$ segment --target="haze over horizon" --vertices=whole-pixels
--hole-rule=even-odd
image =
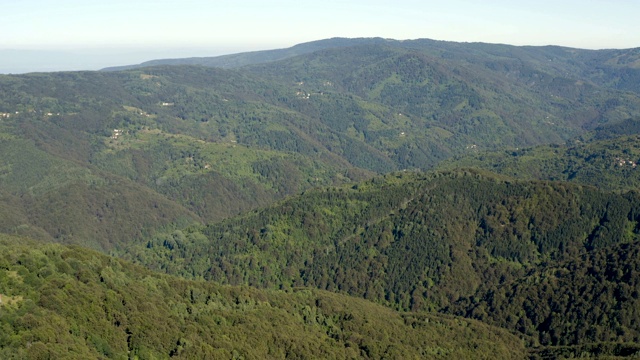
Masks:
[[[286,0],[267,3],[253,0],[208,2],[203,0],[173,1],[134,1],[116,0],[106,3],[99,3],[76,0],[26,0],[3,4],[4,11],[0,32],[8,35],[0,39],[0,73],[19,73],[35,71],[96,70],[104,67],[132,64],[160,58],[215,56],[248,51],[282,48],[305,42],[335,37],[380,37],[400,40],[423,38],[448,41],[500,43],[515,45],[555,45],[590,49],[613,48],[632,48],[640,46],[640,26],[635,15],[640,12],[640,4],[621,0],[563,1],[511,2],[504,0],[477,3],[467,0],[457,0],[448,2],[401,0],[391,3],[387,1],[351,1],[305,2]]]

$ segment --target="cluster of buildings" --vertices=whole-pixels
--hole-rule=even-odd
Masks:
[[[123,134],[123,130],[121,129],[113,129],[112,136],[109,138],[116,140],[117,140],[119,136]]]
[[[0,112],[0,118],[9,118],[12,114],[13,113],[8,113]],[[16,110],[15,114],[19,114],[18,110],[17,112]]]
[[[616,160],[617,165],[619,166],[623,166],[627,165],[627,164],[633,168],[637,168],[637,164],[633,161],[631,160],[627,160],[617,157]]]

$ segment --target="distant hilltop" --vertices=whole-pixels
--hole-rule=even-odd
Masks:
[[[332,38],[299,44],[289,48],[247,52],[211,57],[196,57],[153,60],[134,65],[108,67],[101,70],[104,71],[118,71],[150,66],[167,65],[197,65],[213,67],[231,68],[267,62],[280,60],[317,51],[331,48],[346,47],[362,44],[370,44],[383,43],[396,40],[388,40],[381,38]]]
[[[552,51],[561,49],[575,51],[581,54],[588,53],[600,56],[608,53],[622,50],[587,50],[556,46],[516,46],[501,44],[477,43],[464,43],[426,39],[404,40],[387,39],[378,37],[368,38],[345,38],[338,37],[303,43],[287,48],[270,50],[256,51],[208,57],[194,57],[150,60],[139,64],[122,66],[115,66],[102,69],[102,71],[117,71],[145,67],[163,65],[197,65],[210,67],[231,68],[281,60],[288,58],[311,53],[321,50],[362,45],[387,45],[409,49],[419,49],[430,48],[450,51],[457,49],[458,51],[471,48],[488,50],[495,53],[516,53],[525,49],[547,49]],[[640,48],[637,48],[631,61],[640,66],[638,59],[640,55]],[[626,58],[621,60],[627,61],[631,60]]]

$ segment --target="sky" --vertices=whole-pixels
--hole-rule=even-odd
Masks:
[[[138,63],[152,59],[218,55],[248,51],[290,47],[298,43],[335,37],[380,37],[400,40],[423,38],[451,41],[501,43],[516,45],[557,45],[591,49],[640,47],[640,0],[475,0],[391,0],[346,1],[328,0],[309,1],[305,0],[219,0],[215,1],[191,0],[0,0],[0,73],[15,73],[32,71],[95,70],[103,67]]]

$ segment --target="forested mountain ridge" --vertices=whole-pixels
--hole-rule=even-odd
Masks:
[[[353,39],[348,47],[349,39],[336,39],[336,46],[274,62],[241,68],[296,88],[303,98],[323,99],[314,95],[335,92],[357,95],[360,99],[389,107],[406,117],[391,121],[402,123],[393,131],[403,142],[389,135],[389,129],[379,129],[380,122],[370,122],[375,116],[387,124],[390,120],[375,112],[371,118],[361,106],[339,106],[353,115],[327,113],[309,100],[303,109],[331,119],[328,125],[342,132],[349,131],[391,155],[400,168],[425,168],[450,155],[462,153],[466,150],[499,148],[504,145],[523,146],[546,142],[562,142],[600,124],[625,119],[620,107],[627,95],[621,95],[592,102],[587,99],[604,89],[617,88],[592,79],[589,70],[607,73],[603,68],[623,68],[633,72],[634,49],[602,52],[550,47],[517,47],[487,44],[462,44],[422,40],[400,42],[381,39]],[[619,83],[616,76],[612,74],[611,83]],[[617,59],[614,67],[608,57]],[[331,44],[331,39],[320,43]],[[326,108],[326,102],[319,103]]]
[[[72,159],[61,158],[40,148],[32,141],[4,133],[0,143],[0,228],[0,232],[21,235],[44,240],[79,244],[96,249],[107,250],[129,242],[134,238],[145,237],[164,227],[183,226],[202,220],[195,213],[140,184],[107,171],[85,166]],[[78,140],[69,138],[61,140]]]
[[[242,69],[282,82],[295,83],[307,94],[319,94],[331,91],[346,94],[354,94],[363,100],[392,108],[405,124],[397,130],[404,142],[391,139],[384,132],[375,130],[373,122],[354,119],[353,126],[369,143],[384,142],[402,168],[424,168],[452,155],[475,149],[485,150],[511,146],[516,147],[550,142],[561,143],[601,124],[622,121],[636,110],[626,112],[624,103],[638,95],[596,85],[586,77],[580,77],[582,70],[562,71],[546,64],[537,58],[524,60],[511,55],[527,49],[515,48],[511,51],[474,52],[475,44],[457,44],[451,56],[425,48],[404,47],[392,42],[388,43],[322,50],[273,63],[249,66]],[[347,129],[348,121],[343,120],[339,124]],[[307,108],[315,103],[309,102]]]
[[[615,194],[589,187],[553,182],[526,182],[475,171],[457,171],[431,174],[399,173],[349,187],[308,191],[273,207],[205,227],[194,227],[158,236],[148,244],[127,250],[126,255],[150,268],[184,276],[209,279],[225,283],[282,288],[302,285],[346,293],[377,301],[400,309],[452,311],[454,305],[469,300],[475,305],[496,287],[517,281],[530,272],[552,267],[593,252],[604,254],[618,244],[636,243],[640,237],[640,198],[637,193]],[[540,338],[541,345],[580,345],[575,328],[551,341]],[[594,337],[593,342],[626,340],[638,343],[637,326],[626,332],[630,337]],[[497,305],[491,308],[493,318],[503,319],[512,313],[501,313]],[[620,306],[634,307],[634,298],[619,298]],[[495,324],[522,331],[509,322],[493,320]],[[532,330],[527,327],[522,336],[530,336]],[[561,316],[562,311],[556,309],[555,316]]]
[[[482,64],[492,69],[514,74],[528,64],[533,64],[535,69],[558,75],[587,79],[592,82],[614,88],[638,92],[638,78],[640,74],[640,48],[624,49],[589,50],[556,46],[514,46],[499,44],[477,43],[460,43],[427,39],[405,40],[400,41],[391,39],[373,38],[333,38],[303,43],[284,49],[249,52],[212,57],[154,60],[136,65],[108,68],[104,70],[111,71],[160,65],[199,65],[212,67],[233,68],[277,61],[322,50],[361,45],[384,45],[427,52],[448,59],[461,59],[469,63]]]
[[[320,133],[313,132],[309,135],[330,146],[355,165],[371,169],[384,155],[399,168],[425,168],[446,157],[464,152],[468,148],[492,149],[506,145],[519,146],[532,145],[542,142],[561,142],[599,124],[618,121],[637,113],[637,100],[624,93],[611,92],[611,86],[599,86],[590,79],[587,69],[598,70],[606,63],[607,56],[585,56],[593,52],[574,49],[522,47],[485,44],[462,44],[422,40],[403,42],[379,39],[331,39],[299,46],[315,51],[276,62],[241,68],[241,72],[267,77],[270,89],[263,91],[276,95],[277,104],[309,116],[341,134],[347,132],[350,143],[362,141],[381,152],[376,160],[363,162],[350,156],[353,149],[346,149],[342,139],[328,139]],[[618,60],[631,49],[605,53],[615,58],[619,67],[634,69],[632,60]],[[249,93],[262,86],[254,81],[237,89]],[[189,81],[203,82],[210,77],[200,72],[189,77]],[[281,85],[281,93],[276,93],[274,81]],[[230,76],[234,83],[238,84],[238,77]],[[365,147],[357,151],[373,152]]]
[[[210,67],[233,68],[259,63],[270,62],[329,48],[343,47],[352,46],[357,43],[370,43],[373,39],[358,39],[334,38],[299,44],[285,49],[281,49],[247,52],[211,57],[200,57],[152,60],[135,65],[108,67],[101,71],[118,71],[146,67],[166,65],[198,65]]]
[[[2,235],[0,241],[0,354],[3,359],[41,359],[50,358],[83,359],[131,358],[150,359],[240,358],[249,359],[282,358],[426,358],[430,359],[463,358],[490,359],[496,356],[506,359],[521,359],[525,356],[524,343],[506,331],[471,320],[435,314],[401,313],[366,301],[318,290],[302,289],[287,292],[258,290],[246,287],[221,286],[212,282],[192,281],[153,273],[138,266],[86,249],[55,244],[43,244]]]

